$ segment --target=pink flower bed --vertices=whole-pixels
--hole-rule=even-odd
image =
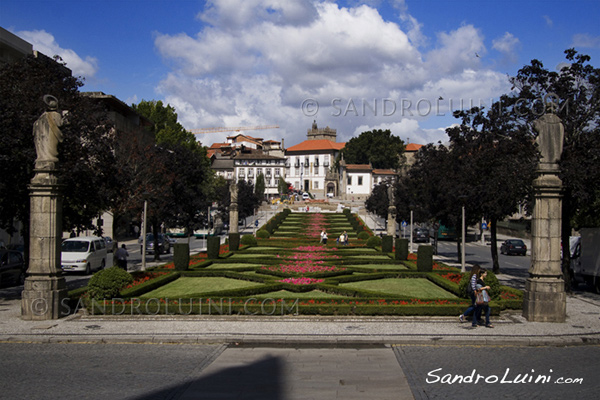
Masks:
[[[295,285],[305,285],[319,283],[321,283],[325,280],[321,279],[317,279],[302,277],[298,278],[288,278],[281,280],[277,282],[288,283]]]

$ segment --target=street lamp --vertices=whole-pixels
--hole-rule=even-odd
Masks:
[[[461,241],[461,271],[462,273],[466,272],[465,251],[466,222],[465,213],[465,200],[467,197],[466,195],[462,195],[457,197],[462,201],[462,209],[461,207],[462,214],[462,218]]]
[[[147,237],[147,206],[149,194],[148,192],[143,192],[142,196],[144,200],[143,223],[142,238],[143,236],[142,243],[142,263],[141,270],[144,271],[146,270],[146,259]]]

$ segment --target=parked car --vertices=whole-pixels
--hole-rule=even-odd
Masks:
[[[429,230],[424,228],[415,228],[413,231],[413,242],[417,243],[420,242],[424,242],[428,243],[429,241]]]
[[[305,200],[307,200],[311,198],[309,194],[310,193],[304,192],[302,195],[302,199]]]
[[[102,270],[106,265],[106,260],[107,254],[106,243],[103,238],[94,236],[80,237],[70,238],[63,241],[61,247],[61,264],[62,270],[66,272],[75,271],[84,272],[87,276],[94,270]]]
[[[106,244],[107,252],[111,253],[115,251],[116,251],[117,247],[118,247],[118,243],[111,238],[112,237],[104,236],[103,238]]]
[[[503,242],[500,249],[502,255],[503,254],[512,255],[516,254],[517,255],[521,255],[525,256],[527,252],[527,247],[523,241],[519,239],[510,239]]]
[[[159,254],[165,253],[166,254],[170,253],[171,249],[171,244],[167,236],[160,233],[158,235],[158,250]],[[146,236],[146,254],[154,254],[154,234],[149,232]],[[140,252],[143,252],[143,239],[141,236],[138,240],[140,244]]]
[[[327,194],[327,198],[332,198],[334,197],[334,193],[332,192],[328,192]]]
[[[25,279],[26,267],[22,254],[18,251],[12,250],[0,250],[0,286],[18,285],[22,285]]]

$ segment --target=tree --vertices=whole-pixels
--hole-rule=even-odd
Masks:
[[[197,149],[197,142],[195,136],[191,133],[185,130],[181,124],[177,121],[178,117],[174,107],[168,104],[165,107],[162,101],[148,101],[142,100],[138,105],[133,104],[132,107],[136,112],[152,121],[153,125],[151,130],[155,137],[156,143],[168,147],[172,145],[184,146],[192,150]]]
[[[46,93],[58,98],[60,110],[69,110],[69,124],[61,127],[64,139],[59,146],[59,179],[64,186],[63,197],[63,228],[80,227],[84,228],[93,227],[91,221],[110,207],[117,187],[114,157],[114,132],[105,112],[97,103],[79,93],[82,82],[73,76],[58,58],[54,60],[41,55],[26,57],[12,63],[3,64],[0,68],[0,121],[3,131],[0,137],[0,193],[0,226],[10,233],[14,233],[13,223],[21,220],[27,250],[29,231],[29,192],[27,187],[34,173],[33,168],[36,155],[32,132],[33,123],[46,110],[42,98]]]
[[[549,109],[558,115],[565,127],[564,145],[560,165],[560,177],[563,183],[562,230],[562,240],[563,248],[569,248],[569,237],[573,228],[597,223],[600,212],[600,202],[597,197],[600,192],[600,163],[598,157],[600,150],[600,69],[590,66],[590,56],[577,53],[573,48],[565,51],[567,63],[557,72],[547,70],[539,60],[532,60],[530,64],[523,67],[511,81],[516,92],[511,96],[507,96],[504,108],[513,118],[515,122],[524,125],[533,132],[532,123]],[[567,284],[567,290],[570,290],[570,277],[568,273],[570,260],[570,252],[563,252],[563,275]]]
[[[265,194],[265,180],[263,172],[259,173],[256,180],[255,189],[255,194],[258,200],[259,200],[259,204],[264,200]]]
[[[403,162],[404,144],[400,138],[392,135],[390,130],[374,130],[363,132],[359,136],[349,140],[342,151],[344,159],[348,164],[371,164],[373,168],[382,169],[399,169]]]
[[[491,221],[491,251],[494,273],[499,273],[496,230],[498,221],[518,211],[518,205],[523,202],[531,190],[534,177],[537,155],[532,136],[524,127],[514,123],[511,117],[498,108],[500,103],[495,103],[487,110],[477,107],[464,111],[456,111],[454,115],[461,120],[461,125],[446,129],[451,143],[450,148],[455,158],[461,160],[463,168],[460,178],[466,181],[462,184],[468,189],[464,194],[463,204],[467,205],[466,209],[473,217],[485,217]]]
[[[381,182],[374,187],[371,194],[365,202],[365,208],[371,213],[375,214],[381,218],[387,218],[389,205],[389,201],[387,193],[388,187],[391,184],[388,182]]]

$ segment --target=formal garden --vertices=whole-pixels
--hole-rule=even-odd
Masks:
[[[187,244],[178,244],[173,262],[142,272],[129,273],[114,267],[95,273],[87,287],[70,292],[71,301],[87,308],[90,313],[128,315],[135,314],[232,315],[447,315],[456,316],[469,306],[466,291],[468,274],[461,274],[460,270],[434,261],[432,246],[419,246],[417,253],[408,253],[408,240],[397,238],[395,248],[391,237],[376,237],[359,217],[345,209],[343,213],[295,213],[286,209],[272,218],[253,235],[230,235],[227,244],[221,245],[218,237],[209,238],[207,252],[189,257]],[[522,305],[522,291],[500,285],[495,276],[490,273],[487,280],[491,287],[491,308],[495,314],[508,309],[520,309]],[[320,233],[325,228],[329,238],[326,244],[320,243]],[[338,243],[337,239],[345,231],[348,236],[348,244]]]

